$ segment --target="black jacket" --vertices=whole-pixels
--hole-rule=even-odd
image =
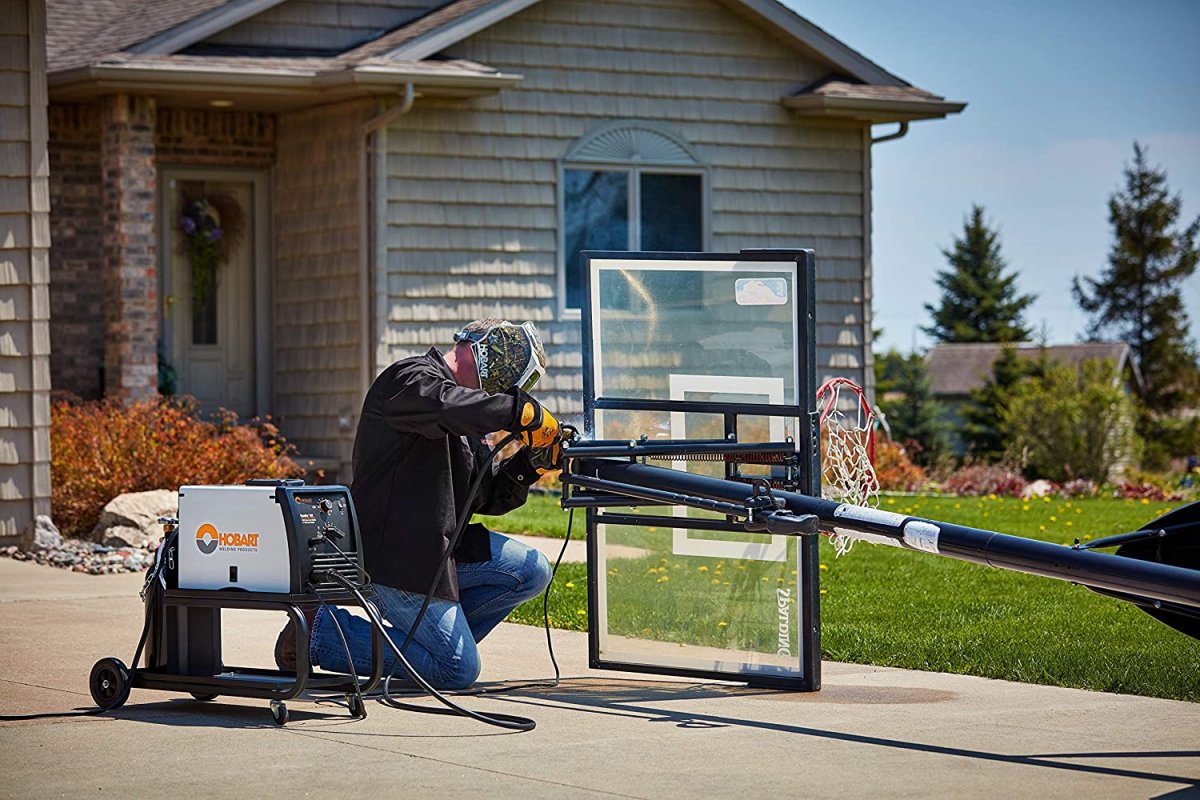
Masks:
[[[460,514],[502,514],[525,503],[529,486],[539,478],[524,449],[496,469],[488,468],[471,509],[463,509],[472,482],[485,466],[483,462],[489,448],[481,439],[486,433],[516,429],[517,398],[510,394],[492,395],[458,385],[440,352],[433,347],[426,354],[397,361],[380,374],[366,395],[354,443],[352,493],[362,535],[365,566],[375,582],[406,591],[426,593],[455,531]],[[490,540],[483,526],[472,525],[467,528],[434,594],[447,600],[459,600],[455,563],[489,560]]]

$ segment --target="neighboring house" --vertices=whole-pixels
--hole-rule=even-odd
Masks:
[[[179,391],[244,415],[273,413],[304,454],[346,475],[361,398],[373,377],[392,360],[449,344],[457,325],[484,315],[533,320],[544,331],[552,372],[539,393],[553,411],[569,416],[582,411],[578,251],[585,248],[734,251],[747,247],[813,247],[818,263],[818,373],[844,375],[871,385],[871,150],[873,124],[945,117],[965,106],[915,88],[773,0],[465,0],[437,3],[416,0],[171,0],[49,0],[51,259],[51,371],[53,387],[87,397],[139,398],[155,392],[159,348],[176,373]],[[181,216],[203,197],[242,231],[212,290],[193,300],[193,263],[184,255]]]
[[[956,433],[962,424],[961,407],[969,400],[971,392],[982,387],[993,376],[993,365],[1005,346],[998,343],[938,344],[926,352],[925,363],[934,398],[945,406],[947,419],[951,422],[953,445],[960,456],[965,450]],[[1145,392],[1139,367],[1129,345],[1122,342],[1090,342],[1077,344],[1043,346],[1030,343],[1015,344],[1019,356],[1024,359],[1035,360],[1045,356],[1050,362],[1071,365],[1078,368],[1088,360],[1111,360],[1121,377],[1125,391],[1139,397]]]

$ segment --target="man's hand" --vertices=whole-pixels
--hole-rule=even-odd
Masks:
[[[561,430],[558,421],[533,398],[523,392],[517,392],[518,411],[517,418],[518,440],[536,452],[553,446],[557,447],[561,437]]]
[[[529,459],[540,475],[550,471],[562,469],[562,451],[561,446],[557,441],[549,447],[529,450]]]

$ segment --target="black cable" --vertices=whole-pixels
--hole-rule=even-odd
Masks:
[[[515,731],[530,731],[536,727],[536,721],[520,716],[495,713],[487,714],[476,712],[458,705],[440,692],[425,680],[408,661],[404,654],[387,633],[385,625],[377,610],[362,594],[358,587],[335,571],[327,571],[327,576],[352,593],[397,659],[413,680],[430,695],[447,707],[445,709],[429,708],[400,703],[393,700],[389,705],[422,713],[465,716],[493,726]],[[349,666],[354,672],[354,666],[352,661]]]
[[[400,648],[401,652],[406,651],[427,611],[437,587],[448,566],[459,541],[472,516],[470,512],[472,505],[492,462],[502,449],[517,438],[517,433],[510,433],[485,456],[482,467],[470,486],[467,497],[459,514],[457,528],[449,542],[444,557],[440,563],[420,608]],[[385,684],[385,698],[387,693]]]
[[[143,593],[149,592],[148,607],[146,611],[144,623],[129,670],[127,679],[131,688],[153,619],[159,614],[162,597],[162,587],[158,580],[161,574],[165,560],[166,549],[174,544],[178,534],[176,530],[166,537],[161,544],[154,564],[150,568],[143,586]],[[24,714],[0,714],[0,721],[13,721],[99,715],[116,709],[118,707],[79,709],[61,712],[36,712]]]
[[[325,609],[328,616],[334,624],[339,637],[343,645],[344,650],[354,681],[354,693],[357,699],[359,708],[365,710],[365,702],[362,692],[361,683],[354,664],[347,638],[337,618],[330,609],[326,600],[318,594],[315,588],[311,584],[308,588],[317,596],[321,606]]]

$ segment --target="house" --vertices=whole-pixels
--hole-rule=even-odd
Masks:
[[[905,133],[910,121],[942,118],[965,107],[905,82],[774,0],[356,0],[176,0],[172,2],[47,0],[50,176],[50,374],[53,387],[85,397],[141,398],[155,394],[161,361],[170,365],[178,391],[246,415],[273,413],[302,453],[346,479],[361,398],[374,375],[397,358],[448,345],[457,325],[487,315],[534,321],[544,333],[552,372],[540,392],[550,410],[568,417],[582,411],[578,251],[587,248],[734,251],[747,247],[814,247],[818,258],[818,371],[871,383],[871,155],[873,143]],[[897,133],[871,138],[877,123],[899,123]]]
[[[984,386],[993,376],[993,365],[1006,345],[998,343],[966,343],[962,344],[938,344],[925,354],[925,365],[934,398],[943,404],[954,432],[962,426],[961,408],[970,398],[972,392]],[[1130,346],[1124,342],[1088,342],[1084,343],[1045,346],[1029,343],[1013,345],[1019,358],[1032,361],[1044,357],[1053,363],[1065,364],[1080,368],[1085,361],[1108,360],[1113,363],[1127,393],[1141,396],[1144,392],[1144,385],[1139,367]],[[960,439],[952,434],[955,449],[960,455],[966,450]]]

